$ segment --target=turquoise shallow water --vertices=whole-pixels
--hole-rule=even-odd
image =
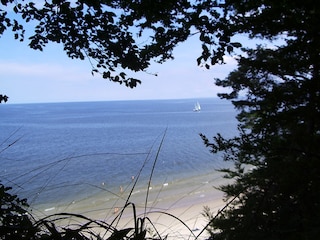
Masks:
[[[200,112],[192,112],[196,100],[192,99],[181,100],[133,101],[99,102],[35,104],[0,104],[0,111],[1,118],[0,127],[0,159],[1,163],[0,178],[2,183],[13,187],[13,191],[22,197],[27,197],[30,203],[35,206],[43,205],[47,209],[61,205],[65,206],[79,199],[87,200],[98,196],[108,200],[117,194],[121,193],[126,187],[130,188],[141,170],[135,193],[143,193],[146,189],[155,159],[157,159],[152,177],[152,186],[160,192],[165,187],[180,183],[189,184],[188,180],[210,173],[214,173],[216,169],[226,165],[219,155],[212,155],[202,142],[199,133],[204,133],[210,138],[219,132],[227,136],[233,136],[236,132],[235,111],[230,103],[216,99],[199,99],[202,108]],[[161,146],[161,140],[164,136],[164,140]]]

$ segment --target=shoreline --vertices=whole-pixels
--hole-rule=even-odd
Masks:
[[[223,199],[223,193],[215,188],[229,181],[221,177],[221,174],[215,174],[211,173],[191,178],[185,178],[173,183],[169,182],[153,186],[149,189],[148,198],[146,204],[146,190],[138,189],[132,193],[129,202],[133,204],[128,206],[123,212],[117,226],[118,229],[134,226],[134,214],[133,205],[135,209],[137,217],[141,218],[148,217],[157,229],[152,232],[158,231],[163,237],[169,234],[169,237],[191,236],[194,240],[194,235],[197,236],[209,221],[202,215],[205,206],[209,207],[211,211],[214,215],[226,205]],[[80,214],[94,220],[97,220],[109,224],[111,224],[121,212],[126,202],[128,195],[128,189],[124,189],[124,192],[117,193],[119,197],[107,195],[104,191],[101,194],[78,200],[66,205],[57,206],[45,205],[35,206],[34,209],[35,216],[39,218],[58,213],[67,213]],[[207,236],[205,231],[200,236]],[[175,218],[181,219],[181,222]],[[189,229],[184,225],[185,223]]]
[[[208,219],[207,219],[202,215],[204,211],[204,207],[209,207],[210,211],[215,215],[221,209],[225,206],[225,202],[223,200],[223,193],[217,190],[211,190],[210,192],[206,192],[206,196],[203,196],[202,193],[195,194],[190,196],[180,203],[169,208],[164,210],[152,209],[147,210],[148,213],[145,216],[142,210],[138,216],[141,217],[147,216],[152,222],[161,235],[162,237],[167,235],[171,238],[172,237],[178,237],[182,235],[190,237],[194,234],[196,237],[203,230],[208,223]],[[122,218],[119,224],[127,222],[132,224],[132,214],[130,219],[130,213],[123,216],[123,220]],[[204,231],[200,236],[207,236]],[[127,225],[119,225],[122,227]]]

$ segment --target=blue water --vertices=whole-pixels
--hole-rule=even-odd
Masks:
[[[132,176],[137,177],[140,170],[145,162],[145,166],[140,176],[141,182],[146,182],[150,175],[154,159],[158,158],[152,179],[156,182],[178,181],[183,178],[208,173],[225,165],[220,156],[211,154],[199,136],[200,132],[211,138],[218,132],[228,137],[236,135],[236,126],[235,111],[230,103],[217,99],[200,99],[202,112],[192,112],[195,100],[184,100],[123,101],[67,103],[26,104],[0,104],[0,120],[0,179],[3,184],[13,187],[13,191],[22,197],[27,197],[32,204],[37,204],[57,201],[57,199],[94,194],[100,188],[91,186],[103,186],[111,191],[115,191],[120,186],[124,186],[132,180]],[[161,140],[164,136],[164,140],[161,146]],[[157,158],[157,152],[160,147],[160,151]]]

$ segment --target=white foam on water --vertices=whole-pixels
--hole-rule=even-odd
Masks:
[[[54,210],[56,208],[54,207],[50,207],[52,208],[47,208],[44,210],[45,212]]]

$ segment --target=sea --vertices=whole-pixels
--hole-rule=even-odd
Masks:
[[[176,195],[181,191],[198,181],[207,183],[221,178],[217,170],[231,164],[223,161],[222,154],[213,154],[204,144],[199,134],[205,134],[211,141],[218,132],[227,137],[234,137],[237,133],[236,111],[230,102],[214,98],[205,99],[153,100],[86,102],[19,104],[0,104],[0,180],[3,185],[12,187],[12,193],[21,198],[27,198],[29,204],[43,213],[68,206],[81,201],[88,205],[98,206],[96,199],[100,197],[101,202],[114,200],[125,193],[129,196],[139,193],[145,196],[148,190],[158,189],[154,197],[160,199],[159,193],[172,186],[169,194]],[[201,106],[201,111],[192,111],[197,100]]]

